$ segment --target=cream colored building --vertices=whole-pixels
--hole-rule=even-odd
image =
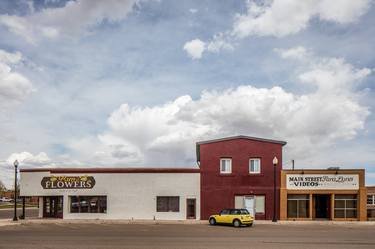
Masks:
[[[21,177],[20,196],[39,196],[39,217],[55,217],[67,219],[140,219],[171,220],[200,219],[200,178],[199,169],[169,169],[150,169],[144,168],[140,169],[128,168],[98,169],[93,168],[77,169],[55,168],[57,169],[24,169],[20,171]]]

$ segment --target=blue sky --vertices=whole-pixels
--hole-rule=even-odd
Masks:
[[[11,163],[16,158],[21,161],[21,167],[176,166],[195,166],[195,141],[239,134],[285,140],[289,144],[284,148],[283,168],[290,168],[290,160],[295,158],[297,167],[318,168],[337,166],[344,168],[366,168],[368,185],[375,185],[375,168],[374,69],[375,19],[373,2],[365,0],[352,1],[342,0],[336,6],[329,0],[310,1],[169,1],[165,0],[153,1],[117,0],[103,1],[0,1],[0,133],[0,180],[10,185]]]

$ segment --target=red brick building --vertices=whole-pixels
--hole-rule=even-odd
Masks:
[[[274,140],[242,136],[197,142],[197,161],[200,166],[201,174],[201,219],[207,219],[212,214],[218,213],[221,210],[227,208],[246,208],[255,214],[256,219],[272,219],[273,215],[273,201],[274,173],[273,158],[277,156],[278,162],[276,169],[277,174],[276,178],[277,194],[279,196],[280,180],[280,174],[282,167],[282,148],[287,142]],[[279,197],[276,198],[277,207],[276,214],[279,215]]]

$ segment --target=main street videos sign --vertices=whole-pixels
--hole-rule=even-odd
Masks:
[[[332,189],[337,190],[341,189],[346,190],[359,190],[359,179],[357,174],[287,174],[286,183],[286,189],[305,190],[322,190],[327,189],[331,190]]]
[[[43,177],[41,184],[44,189],[91,189],[93,188],[95,184],[95,180],[93,176],[89,176],[83,175],[85,176],[57,176]]]

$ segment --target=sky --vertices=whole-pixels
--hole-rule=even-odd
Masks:
[[[375,185],[375,75],[375,3],[369,0],[273,0],[200,1],[146,0],[78,0],[74,1],[58,0],[1,0],[0,6],[0,180],[10,188],[13,180],[13,162],[17,159],[21,168],[48,167],[196,167],[195,142],[204,140],[236,135],[243,135],[288,141],[283,150],[283,167],[289,169],[293,158],[297,168],[322,168],[333,167],[366,169],[366,185]]]

